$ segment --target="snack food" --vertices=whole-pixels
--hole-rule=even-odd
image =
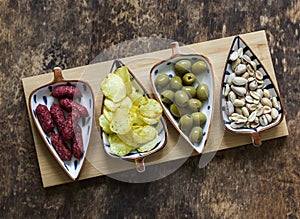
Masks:
[[[80,90],[73,86],[69,85],[62,85],[54,88],[51,94],[53,97],[57,98],[61,98],[65,97],[72,98],[82,97],[82,94]]]
[[[135,150],[144,152],[151,151],[156,146],[158,133],[157,129],[155,127],[160,121],[162,114],[162,109],[160,104],[155,100],[150,98],[144,94],[143,90],[139,87],[135,83],[126,66],[123,66],[116,69],[114,73],[109,74],[101,83],[100,87],[105,97],[103,104],[102,113],[99,118],[99,124],[103,132],[108,136],[107,138],[110,145],[110,152],[118,156],[124,156]],[[120,95],[121,90],[126,95]],[[118,88],[113,87],[118,85]]]
[[[71,160],[72,154],[70,149],[61,138],[59,134],[55,133],[51,135],[51,141],[52,145],[55,149],[59,156],[62,160],[67,161]]]
[[[54,129],[54,124],[52,119],[51,114],[48,109],[47,106],[40,104],[36,107],[36,114],[40,123],[40,124],[42,128],[46,134],[50,134]]]
[[[86,107],[68,98],[64,98],[59,101],[61,107],[68,112],[71,112],[73,108],[77,108],[77,109],[79,112],[81,117],[88,117],[89,115],[88,111],[87,111]]]

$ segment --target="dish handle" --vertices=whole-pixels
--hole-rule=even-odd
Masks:
[[[262,145],[261,137],[260,136],[259,132],[254,132],[252,133],[251,134],[252,142],[255,147],[258,147]]]
[[[64,79],[63,75],[62,74],[62,69],[59,67],[54,67],[53,71],[54,73],[54,77],[53,81],[54,83],[63,81]]]
[[[136,170],[141,173],[145,171],[145,169],[144,158],[137,158],[136,160],[135,158]]]
[[[180,54],[180,50],[179,43],[176,41],[171,43],[172,52],[172,56],[174,56]]]

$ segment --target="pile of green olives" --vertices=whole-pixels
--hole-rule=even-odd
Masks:
[[[178,123],[179,127],[189,138],[192,143],[198,143],[202,140],[203,132],[202,127],[206,121],[206,115],[201,112],[202,103],[208,99],[209,95],[209,89],[207,84],[197,81],[196,76],[206,71],[207,71],[207,65],[205,61],[199,60],[194,61],[187,59],[182,59],[174,63],[174,69],[175,75],[171,77],[167,74],[159,74],[154,81],[156,87],[160,94],[161,99],[164,105],[167,107],[174,118]]]

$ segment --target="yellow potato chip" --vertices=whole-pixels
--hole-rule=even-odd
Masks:
[[[146,152],[150,151],[157,145],[158,141],[158,136],[149,142],[143,145],[139,148],[138,147],[137,151],[142,152]]]
[[[109,110],[105,105],[103,109],[103,114],[109,122],[111,122],[113,117],[113,112]]]
[[[102,130],[107,134],[111,134],[113,133],[110,128],[110,123],[103,114],[99,117],[98,121],[99,119],[99,124],[101,128],[102,126]]]
[[[139,114],[138,113],[138,118],[144,122],[144,123],[148,125],[152,125],[156,124],[160,121],[161,117],[161,114],[155,117],[151,118],[145,117],[147,116],[143,116]]]
[[[106,97],[110,99],[114,102],[118,102],[122,100],[126,95],[126,88],[124,83],[121,77],[115,74],[108,74],[102,82],[100,86],[101,89],[103,93]]]
[[[157,135],[157,131],[154,127],[149,125],[144,125],[146,126],[140,126],[134,127],[132,131],[133,141],[138,144],[144,144],[154,139]]]
[[[113,111],[115,111],[120,105],[120,103],[116,103],[111,100],[107,98],[106,97],[104,101],[104,105],[108,110]]]
[[[126,107],[120,107],[116,109],[116,110],[113,114],[112,119],[110,124],[110,128],[114,133],[123,134],[124,134],[130,131],[131,129],[131,123],[129,113],[130,109]]]
[[[160,115],[162,114],[162,108],[161,106],[156,100],[152,99],[148,99],[148,102],[145,104],[140,106],[139,109],[141,115],[145,117],[151,118],[155,118]]]
[[[133,150],[133,148],[129,146],[129,145],[125,143],[115,134],[112,134],[108,136],[108,140],[110,144],[110,149],[111,153],[112,153],[119,156],[124,156],[129,153]]]
[[[130,108],[132,107],[132,100],[128,97],[127,96],[120,102],[119,106],[121,107],[125,107]]]
[[[114,71],[114,75],[115,74],[122,78],[122,79],[124,83],[126,82],[130,82],[131,76],[128,70],[127,66],[122,66],[118,68]]]
[[[136,99],[133,103],[136,107],[137,106],[145,105],[149,102],[149,98],[148,98],[145,96],[140,96],[140,97]]]
[[[132,91],[131,76],[129,72],[127,67],[126,66],[122,66],[122,67],[117,68],[114,73],[115,74],[121,77],[125,85],[126,93],[127,97],[128,96],[132,93]]]
[[[132,101],[133,102],[134,102],[141,97],[143,97],[144,93],[142,89],[138,88],[140,89],[134,87],[133,85],[132,87],[132,91],[130,95],[129,96]]]

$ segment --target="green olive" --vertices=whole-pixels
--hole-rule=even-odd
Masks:
[[[193,126],[193,118],[190,116],[192,115],[186,114],[182,116],[179,121],[179,126],[182,131],[186,133],[189,133],[190,129],[191,130]]]
[[[195,112],[199,111],[200,107],[201,109],[202,104],[200,100],[195,98],[193,98],[188,101],[188,105],[189,109],[193,112]]]
[[[170,111],[172,115],[178,118],[180,117],[180,114],[178,109],[176,105],[174,104],[173,103],[170,107]]]
[[[182,88],[182,79],[178,76],[173,76],[170,81],[170,85],[171,89],[176,90],[178,90]]]
[[[191,62],[188,60],[179,60],[179,61],[175,63],[174,68],[175,72],[180,76],[182,76],[186,73],[189,72],[189,71],[191,67]]]
[[[196,91],[196,95],[199,100],[203,101],[208,99],[209,94],[209,90],[207,85],[205,84],[199,84],[197,87]]]
[[[183,79],[183,84],[186,85],[193,85],[196,79],[195,75],[193,73],[189,72],[190,73],[187,73],[183,76],[182,81]]]
[[[174,98],[174,91],[170,90],[164,90],[161,94],[161,99],[163,103],[167,104],[171,104],[173,102]]]
[[[203,134],[203,130],[200,126],[197,126],[193,127],[189,134],[189,138],[192,143],[198,143],[202,140]]]
[[[193,119],[194,125],[199,126],[205,123],[207,118],[206,115],[201,112],[195,112],[191,114],[191,115]]]
[[[167,86],[169,82],[169,76],[166,74],[161,74],[157,76],[154,82],[156,87],[159,89],[161,89]]]
[[[176,106],[182,107],[186,106],[189,100],[189,96],[188,95],[185,91],[181,90],[177,90],[179,91],[176,91],[174,97],[174,102],[178,105]]]
[[[183,90],[187,92],[192,98],[196,97],[196,88],[192,86],[183,86],[182,89]]]
[[[196,62],[192,65],[192,72],[195,74],[199,74],[203,72],[207,69],[207,65],[205,61],[201,60],[200,60]]]

